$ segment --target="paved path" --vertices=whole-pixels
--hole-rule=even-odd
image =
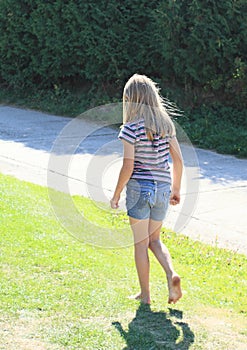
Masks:
[[[10,174],[20,179],[76,194],[89,196],[94,199],[108,201],[112,194],[121,164],[122,147],[120,142],[116,140],[118,131],[111,128],[80,120],[50,115],[38,112],[4,106],[0,106],[0,173]],[[235,157],[222,155],[212,152],[194,148],[182,143],[182,148],[185,161],[185,170],[182,191],[182,202],[180,206],[170,208],[165,225],[196,239],[247,254],[247,160],[236,159]]]

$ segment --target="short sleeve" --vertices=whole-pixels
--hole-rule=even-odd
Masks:
[[[173,135],[168,135],[167,138],[168,138],[168,142],[171,142],[172,140],[172,139],[176,138],[176,134],[171,134]]]
[[[124,140],[130,143],[130,144],[134,144],[136,140],[135,128],[129,124],[125,124],[121,129],[119,134],[118,137],[120,140]]]

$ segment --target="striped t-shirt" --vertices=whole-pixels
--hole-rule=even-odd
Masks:
[[[135,179],[139,179],[152,180],[166,182],[171,183],[170,169],[168,161],[169,159],[169,144],[170,136],[162,137],[156,133],[152,141],[148,140],[145,128],[144,120],[140,120],[138,121],[124,124],[119,134],[118,138],[126,141],[134,145],[135,149],[134,162],[134,169],[131,178]]]

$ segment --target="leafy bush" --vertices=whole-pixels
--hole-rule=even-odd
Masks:
[[[247,157],[247,110],[238,110],[218,104],[210,107],[204,105],[199,108],[186,112],[187,116],[182,117],[177,120],[179,124],[185,131],[188,135],[192,143],[200,147],[214,150],[220,153],[232,154],[241,157]]]
[[[184,89],[189,104],[199,105],[203,102],[220,101],[229,105],[233,105],[242,107],[246,106],[247,89],[247,66],[246,55],[247,33],[247,4],[245,0],[232,0],[222,1],[210,0],[178,1],[170,0],[160,2],[156,19],[161,32],[157,40],[161,45],[161,62],[165,63],[161,68],[162,75],[169,78],[173,85],[180,86]]]
[[[80,35],[83,23],[80,24],[80,2],[76,5],[69,1],[53,1],[45,2],[37,0],[32,1],[26,0],[17,1],[5,0],[0,3],[0,27],[2,35],[0,40],[1,74],[1,78],[11,86],[18,87],[29,87],[36,84],[43,86],[51,86],[58,83],[61,79],[68,79],[76,76],[82,70],[85,65],[85,57],[83,49],[83,35]]]
[[[135,72],[147,74],[160,84],[163,94],[178,104],[189,116],[180,121],[193,142],[203,147],[212,148],[222,152],[246,156],[246,134],[242,125],[246,126],[247,74],[246,50],[247,44],[247,4],[245,0],[186,0],[182,1],[170,0],[107,0],[88,1],[72,0],[0,0],[0,82],[2,89],[0,97],[6,96],[4,89],[11,95],[7,100],[15,103],[15,95],[20,103],[55,113],[72,115],[98,104],[106,103],[120,99],[124,82]],[[222,135],[219,139],[219,129]]]
[[[149,62],[148,56],[145,60],[147,47],[143,45],[142,40],[147,41],[150,36],[151,11],[155,1],[128,1],[123,4],[119,1],[90,1],[84,2],[77,0],[58,0],[46,2],[39,0],[20,0],[22,1],[3,0],[0,4],[0,28],[2,35],[0,42],[0,78],[9,85],[22,87],[37,84],[44,86],[49,86],[67,81],[71,84],[82,82],[86,79],[90,81],[93,86],[102,88],[108,84],[117,82],[126,78],[131,70],[135,71],[141,68],[140,60],[145,68]]]
[[[98,1],[62,0],[45,1],[37,0],[1,0],[0,5],[0,80],[9,86],[24,88],[36,85],[43,87],[54,87],[54,85],[80,86],[88,82],[94,91],[106,91],[118,96],[126,79],[134,72],[146,73],[162,83],[163,87],[181,88],[184,94],[183,104],[193,106],[203,102],[220,100],[239,107],[246,106],[246,97],[247,65],[246,61],[247,27],[246,17],[247,13],[247,5],[245,0],[228,0],[221,2],[214,0],[192,0],[177,1],[173,0],[147,1],[127,0],[123,2],[116,0]]]

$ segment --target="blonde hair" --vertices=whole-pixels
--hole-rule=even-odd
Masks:
[[[153,140],[154,134],[160,134],[162,137],[175,135],[175,127],[170,115],[177,114],[176,111],[169,102],[165,101],[163,97],[159,94],[159,89],[151,79],[144,75],[134,74],[125,85],[123,93],[123,124],[140,120],[140,119],[144,119],[145,129],[149,140]]]

